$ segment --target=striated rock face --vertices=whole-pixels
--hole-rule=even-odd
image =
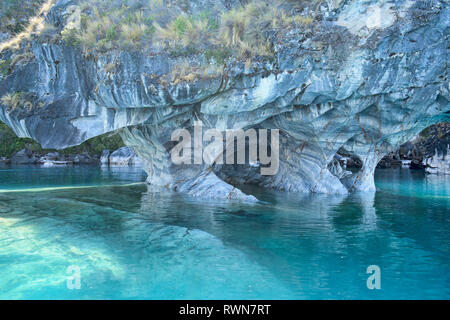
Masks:
[[[104,150],[102,153],[101,157],[100,158],[100,163],[103,165],[108,165],[109,163],[109,159],[111,152],[108,150]]]
[[[424,135],[413,147],[413,151],[423,158],[422,163],[427,173],[431,174],[450,175],[450,122],[442,123],[436,126],[431,127]]]
[[[107,160],[105,160],[106,155],[104,151],[104,153],[101,158],[101,163],[105,164],[121,166],[132,165],[142,165],[141,161],[132,148],[127,147],[123,147],[111,153],[107,155]]]
[[[202,53],[180,58],[165,51],[147,52],[114,49],[102,54],[94,55],[60,41],[43,42],[41,38],[30,41],[28,58],[16,64],[9,74],[0,76],[0,96],[21,92],[19,101],[24,107],[12,108],[2,99],[0,118],[19,135],[36,139],[46,148],[62,148],[79,144],[92,137],[120,129],[125,143],[136,151],[149,175],[148,182],[198,196],[254,200],[237,189],[244,182],[287,191],[339,194],[355,191],[374,191],[374,170],[381,159],[431,125],[448,119],[450,111],[448,69],[450,9],[446,0],[415,1],[405,0],[334,1],[336,7],[321,6],[319,16],[309,29],[293,27],[282,29],[271,35],[275,59],[254,59],[251,64],[230,58],[219,76],[181,80],[169,83],[160,80],[174,69],[182,60],[195,66],[207,63]],[[205,128],[216,128],[223,132],[229,129],[280,129],[279,170],[275,176],[262,176],[254,165],[174,165],[170,159],[171,134],[178,127],[193,131],[194,121],[201,121]],[[45,17],[61,31],[67,22],[68,7],[71,13],[79,1],[59,0]],[[339,163],[334,158],[338,152],[355,156],[362,162],[362,170],[352,174],[337,167]],[[1,53],[1,60],[11,59],[14,54],[7,50]],[[202,0],[203,6],[190,6],[189,10],[198,10],[213,1]],[[236,3],[223,0],[227,9]]]
[[[450,145],[447,145],[447,149],[442,151],[436,150],[436,153],[432,156],[423,160],[423,164],[425,167],[425,171],[429,174],[450,175]]]
[[[437,153],[441,154],[445,154],[447,149],[450,144],[450,122],[443,122],[428,128],[417,137],[413,140],[407,143],[400,148],[399,153],[401,157],[408,159],[416,160],[421,162],[422,161],[433,156]]]

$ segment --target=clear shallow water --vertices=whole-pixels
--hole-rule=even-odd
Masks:
[[[13,169],[0,168],[0,299],[137,299],[371,299],[450,299],[450,178],[429,177],[403,169],[378,171],[376,178],[379,191],[375,194],[356,194],[348,196],[332,196],[288,194],[251,190],[263,202],[253,205],[201,200],[150,188],[143,184],[133,184],[146,178],[140,169],[127,168],[101,169],[95,167],[79,168],[53,168],[43,169],[25,167]],[[381,290],[367,290],[368,265],[378,265],[381,269]],[[68,266],[78,266],[81,271],[81,290],[69,290],[66,283]]]
[[[30,166],[12,166],[0,165],[0,192],[27,191],[38,191],[41,189],[45,189],[83,187],[90,186],[88,187],[119,185],[129,183],[141,182],[145,180],[146,176],[145,172],[139,167],[101,167],[93,165],[91,166],[70,166],[52,167]]]

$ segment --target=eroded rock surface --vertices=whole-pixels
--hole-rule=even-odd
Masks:
[[[122,166],[129,165],[137,165],[137,166],[141,165],[141,161],[132,148],[128,147],[123,147],[108,155],[108,157],[107,164],[114,165]],[[103,157],[105,155],[105,151],[101,159],[101,164],[105,161]]]
[[[149,175],[148,182],[197,196],[254,200],[237,189],[244,182],[287,191],[344,194],[348,191],[374,191],[374,170],[381,159],[430,125],[448,119],[450,113],[448,71],[450,9],[447,1],[371,0],[336,1],[336,7],[320,6],[321,13],[310,28],[285,28],[272,35],[274,60],[254,59],[250,65],[236,59],[227,60],[220,76],[180,80],[170,83],[159,81],[180,63],[180,59],[195,66],[207,63],[203,55],[197,54],[187,57],[175,57],[164,51],[151,53],[116,49],[102,54],[94,55],[60,41],[44,42],[40,39],[31,41],[28,49],[32,56],[14,65],[12,72],[0,76],[0,96],[20,92],[24,107],[12,108],[2,102],[0,118],[19,135],[36,139],[46,148],[62,148],[79,144],[88,139],[107,132],[120,130],[126,144],[136,151]],[[275,176],[262,176],[252,165],[174,165],[170,160],[171,134],[177,128],[192,130],[195,121],[201,121],[206,128],[216,128],[220,130],[257,128],[280,130],[280,166]],[[68,8],[77,5],[77,1],[59,0],[45,17],[61,30],[67,22]],[[335,155],[339,152],[356,156],[362,163],[362,169],[353,175],[336,167]],[[11,59],[14,53],[7,50],[1,53],[1,59]],[[221,1],[228,8],[235,6],[234,2]],[[198,10],[191,5],[188,10]]]
[[[423,163],[425,167],[425,171],[429,174],[450,175],[450,146],[448,145],[446,150],[440,151],[436,150],[436,153],[431,157],[424,159]]]

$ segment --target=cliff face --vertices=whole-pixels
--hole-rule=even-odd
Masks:
[[[88,50],[59,39],[41,35],[28,37],[17,49],[4,48],[0,57],[11,64],[0,76],[0,118],[20,136],[35,138],[45,148],[62,148],[79,144],[92,137],[120,129],[126,144],[134,148],[144,162],[150,183],[198,196],[253,199],[233,186],[246,182],[286,191],[337,193],[375,190],[373,174],[379,160],[432,124],[448,119],[450,108],[449,99],[448,64],[450,10],[447,1],[341,0],[315,5],[314,20],[308,26],[288,25],[265,34],[273,52],[272,58],[254,56],[251,60],[229,56],[222,65],[215,60],[208,60],[203,52],[177,55],[163,49],[125,50],[113,47],[102,52]],[[280,160],[278,173],[273,176],[261,176],[253,166],[174,165],[170,160],[171,134],[177,128],[192,130],[195,121],[202,121],[205,128],[230,129],[266,128],[280,130]],[[80,1],[59,0],[43,15],[55,33],[60,33],[78,17]],[[339,150],[356,156],[364,163],[359,172],[350,175],[339,169],[334,157]],[[237,1],[202,1],[186,1],[180,11],[191,13],[217,2],[224,11],[237,6]],[[180,65],[187,66],[188,73],[178,72]],[[310,11],[307,5],[300,14]]]

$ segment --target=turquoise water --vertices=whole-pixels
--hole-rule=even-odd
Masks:
[[[347,196],[300,195],[251,190],[262,202],[252,205],[202,200],[151,188],[139,183],[145,180],[145,174],[138,168],[101,169],[96,167],[64,168],[0,168],[0,299],[329,299],[450,299],[450,178],[431,177],[403,169],[378,171],[376,177],[378,192],[374,194],[355,194]],[[366,270],[369,265],[378,265],[381,270],[381,290],[368,290],[366,283],[368,276]],[[74,266],[80,269],[81,289],[69,290],[67,286],[68,266]]]

